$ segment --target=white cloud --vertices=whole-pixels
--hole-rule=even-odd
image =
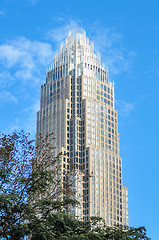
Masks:
[[[40,84],[45,81],[45,75],[47,66],[52,62],[53,56],[52,46],[45,42],[36,41],[32,41],[24,37],[20,37],[13,40],[0,44],[0,102],[0,106],[8,108],[12,108],[14,109],[11,123],[9,127],[5,127],[5,120],[2,127],[8,131],[11,129],[13,130],[16,129],[18,130],[23,129],[28,132],[32,132],[35,133],[36,115],[37,108],[35,108],[35,104],[32,104],[36,101],[40,102],[39,96]],[[18,114],[13,114],[16,110]]]
[[[32,41],[23,37],[21,37],[16,39],[0,45],[0,102],[0,106],[8,108],[13,108],[15,111],[13,111],[12,120],[9,128],[5,128],[5,120],[3,125],[6,130],[13,129],[23,129],[29,132],[35,133],[36,113],[36,109],[32,105],[36,100],[40,101],[39,96],[40,84],[45,81],[45,77],[46,67],[51,63],[53,56],[52,46],[48,43],[37,41]],[[27,112],[20,110],[29,106]],[[17,109],[17,114],[14,113]]]
[[[17,104],[18,102],[18,100],[11,92],[7,91],[1,91],[0,94],[0,105],[5,105],[3,104],[10,103]]]
[[[19,49],[18,49],[11,45],[5,44],[3,45],[1,45],[0,48],[0,60],[4,62],[5,65],[6,63],[6,67],[10,67],[14,65],[22,55],[22,54]]]
[[[0,88],[4,88],[8,87],[12,84],[13,78],[10,73],[11,72],[6,71],[2,71],[1,73],[0,71]]]
[[[48,37],[59,44],[67,37],[70,30],[72,31],[76,31],[80,28],[76,21],[72,20],[71,20],[66,24],[56,28],[54,28],[50,30],[49,31],[47,35],[48,35]],[[60,18],[56,18],[57,21],[63,21],[66,19],[58,17]]]
[[[19,65],[20,63],[20,67],[25,67],[31,69],[33,69],[36,65],[37,64],[46,64],[50,58],[53,54],[52,49],[50,44],[36,41],[31,41],[27,39],[24,37],[20,37],[15,40],[8,42],[10,43],[0,45],[0,60],[7,64],[6,67],[11,67],[18,63]]]
[[[119,111],[122,116],[127,117],[129,116],[134,109],[135,107],[136,106],[132,103],[124,101],[118,101],[117,104],[119,107]]]
[[[118,43],[123,37],[124,36],[120,33],[115,32],[113,29],[109,28],[101,28],[98,24],[94,24],[90,26],[91,35],[93,39],[96,44],[96,46],[99,50],[103,50],[105,48],[109,48],[113,47],[114,44],[118,44]]]
[[[152,62],[148,68],[147,69],[146,74],[148,77],[148,78],[152,79],[152,76],[155,75],[158,77],[159,75],[159,61],[152,61]]]
[[[64,21],[64,17],[58,16],[57,16],[53,18],[54,21],[59,22]]]
[[[4,68],[5,69],[9,71],[12,69],[12,75],[9,76],[13,79],[14,77],[17,81],[18,77],[21,81],[26,80],[30,80],[34,83],[35,78],[37,82],[37,78],[40,77],[42,67],[46,67],[51,61],[53,57],[53,53],[52,48],[50,44],[37,41],[31,41],[25,38],[25,37],[21,37],[16,39],[0,45],[0,61]],[[3,73],[0,73],[0,77],[1,75]]]
[[[101,27],[98,23],[94,23],[90,28],[91,35],[91,39],[94,43],[95,47],[98,51],[102,53],[102,59],[105,65],[109,68],[111,73],[116,74],[118,74],[122,72],[129,72],[131,68],[132,63],[135,56],[135,52],[130,50],[123,46],[122,39],[123,41],[124,36],[120,33],[116,31],[112,28],[107,28]]]
[[[36,114],[37,112],[40,108],[39,103],[39,99],[37,100],[35,100],[33,104],[25,108],[20,112],[18,112],[16,118],[12,120],[11,124],[4,129],[4,132],[10,133],[14,131],[15,130],[19,131],[24,130],[28,133],[31,133],[31,138],[35,139],[36,123]]]

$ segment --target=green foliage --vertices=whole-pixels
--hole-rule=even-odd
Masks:
[[[55,157],[54,154],[53,149],[42,137],[39,141],[40,146],[38,149],[41,159],[36,159],[35,152],[34,142],[29,140],[29,136],[23,132],[17,133],[15,132],[11,135],[1,135],[0,138],[0,238],[11,239],[23,239],[24,235],[32,234],[33,229],[41,229],[40,234],[48,237],[50,233],[46,228],[51,212],[63,211],[68,204],[77,204],[77,201],[67,199],[64,201],[60,201],[62,190],[60,182],[61,180],[57,178],[60,167],[60,157],[61,153]],[[34,170],[32,172],[32,166],[34,166]]]
[[[119,240],[140,239],[147,240],[146,230],[144,227],[134,228],[125,228],[122,226],[107,227],[103,219],[96,217],[92,217],[89,221],[85,222],[74,219],[72,216],[64,213],[67,208],[71,205],[75,206],[79,203],[75,200],[68,198],[62,201],[61,195],[63,191],[60,178],[58,177],[60,172],[60,162],[61,152],[58,156],[54,156],[54,150],[49,144],[47,140],[40,138],[37,144],[38,148],[35,150],[34,142],[29,140],[29,136],[23,132],[18,133],[14,132],[10,135],[1,135],[0,138],[0,239],[6,239],[17,240],[24,239],[24,236],[28,236],[30,240],[90,240],[101,240],[106,239]],[[35,151],[38,152],[38,158],[36,158]]]
[[[0,142],[0,236],[6,239],[21,239],[24,235],[28,233],[28,230],[25,223],[26,217],[29,213],[31,211],[29,202],[27,202],[27,191],[31,183],[31,166],[30,162],[34,155],[34,148],[31,141],[28,140],[28,136],[23,132],[18,134],[15,132],[11,135],[1,135]]]

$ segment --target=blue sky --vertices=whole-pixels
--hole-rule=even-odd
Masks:
[[[148,234],[153,240],[158,240],[158,223],[159,209],[158,205],[159,191],[159,179],[158,175],[159,163],[158,151],[159,145],[158,137],[159,135],[159,109],[158,105],[159,101],[159,31],[159,1],[137,0],[130,1],[126,0],[114,0],[110,1],[106,0],[63,0],[59,1],[45,0],[0,0],[0,114],[0,131],[8,133],[15,129],[19,130],[23,129],[31,134],[35,138],[36,112],[39,108],[40,92],[40,85],[45,82],[45,75],[47,67],[52,63],[54,53],[59,49],[60,42],[64,40],[70,29],[84,28],[89,39],[93,41],[97,50],[101,52],[102,60],[109,69],[110,76],[110,80],[115,82],[115,94],[116,108],[119,114],[119,126],[121,155],[123,159],[123,182],[129,189],[129,222],[131,226],[136,226],[143,225],[147,228]]]

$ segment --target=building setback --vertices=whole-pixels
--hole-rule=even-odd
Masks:
[[[70,178],[74,178],[74,184],[77,190],[76,195],[81,204],[80,207],[72,209],[72,213],[76,218],[86,220],[91,216],[100,216],[105,219],[108,225],[121,224],[128,225],[128,189],[122,186],[122,160],[120,156],[119,149],[118,116],[114,106],[114,83],[110,82],[108,75],[108,70],[101,65],[101,61],[100,54],[94,50],[94,45],[86,36],[85,31],[78,33],[70,33],[64,44],[61,44],[60,51],[54,56],[54,60],[46,74],[46,83],[41,86],[41,96],[40,109],[37,114],[37,137],[40,133],[43,136],[53,132],[56,139],[50,143],[56,148],[56,154],[62,151],[68,154],[61,158],[61,176],[62,181],[66,181],[66,175]]]

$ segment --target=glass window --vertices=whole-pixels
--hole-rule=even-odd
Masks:
[[[60,85],[60,81],[57,82],[57,86],[59,89]]]

